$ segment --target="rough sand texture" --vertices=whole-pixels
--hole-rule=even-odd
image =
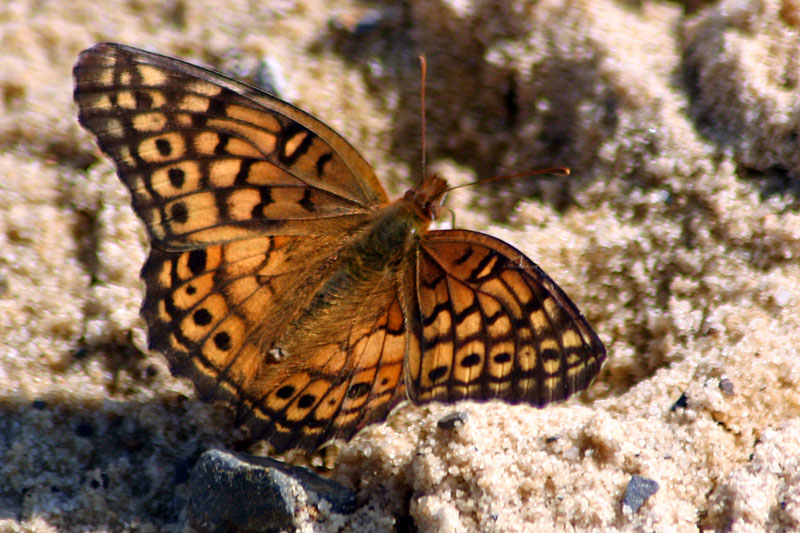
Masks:
[[[128,205],[128,194],[75,119],[70,71],[78,52],[99,40],[115,40],[227,69],[269,59],[285,97],[322,118],[362,151],[394,195],[419,176],[418,53],[428,56],[428,154],[434,167],[453,182],[559,164],[572,166],[572,177],[525,180],[462,190],[448,199],[460,226],[490,232],[527,252],[573,297],[607,343],[610,359],[591,391],[580,400],[542,410],[496,403],[401,408],[383,425],[372,426],[341,448],[331,476],[359,491],[355,515],[308,522],[306,530],[533,531],[800,530],[800,56],[800,4],[790,0],[690,2],[692,13],[670,3],[594,1],[417,1],[375,6],[371,18],[345,8],[332,12],[323,1],[120,2],[115,6],[79,0],[0,2],[0,448],[0,531],[179,531],[185,528],[186,475],[201,451],[210,447],[243,448],[226,408],[197,402],[191,385],[171,378],[161,355],[145,352],[138,271],[147,251],[144,231]],[[657,480],[661,489],[635,514],[624,513],[620,501],[633,474]],[[467,424],[444,432],[435,421],[455,410],[468,412]],[[669,409],[685,393],[687,406]],[[333,463],[333,453],[311,461]]]

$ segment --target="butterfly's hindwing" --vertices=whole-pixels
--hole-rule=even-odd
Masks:
[[[540,406],[563,399],[587,386],[597,373],[605,358],[605,349],[584,318],[562,290],[536,265],[516,249],[490,236],[465,230],[430,231],[423,236],[416,269],[417,318],[411,322],[418,328],[415,333],[420,347],[417,355],[411,353],[408,361],[409,395],[416,401],[475,399],[482,400],[498,398],[513,402],[525,402]]]
[[[142,272],[148,287],[142,312],[149,326],[151,347],[166,354],[175,373],[192,378],[204,399],[223,399],[239,407],[239,418],[249,426],[254,437],[267,438],[277,450],[295,447],[314,448],[335,437],[348,438],[366,424],[380,420],[405,396],[402,370],[405,342],[405,321],[393,276],[346,286],[349,298],[342,300],[320,280],[336,279],[337,262],[329,260],[345,244],[316,237],[274,236],[239,241],[186,252],[164,252],[154,248]],[[314,295],[330,295],[318,313],[309,313]],[[276,349],[286,357],[279,361],[269,353]]]
[[[204,398],[219,397],[227,399],[243,394],[271,361],[267,353],[275,343],[278,335],[306,303],[295,291],[325,275],[331,266],[326,254],[316,256],[312,253],[328,250],[331,254],[342,242],[316,237],[273,236],[250,239],[183,252],[166,252],[154,247],[142,271],[147,290],[142,312],[149,329],[150,347],[166,354],[175,373],[193,378]],[[310,261],[308,257],[317,257],[317,261]],[[301,260],[304,268],[297,268]]]
[[[334,295],[320,314],[300,324],[297,331],[291,326],[279,346],[288,353],[302,353],[302,358],[289,357],[281,368],[271,366],[254,385],[254,391],[262,391],[262,396],[256,401],[248,421],[254,432],[265,435],[278,450],[297,446],[312,449],[334,438],[349,439],[359,428],[384,419],[392,408],[406,396],[403,375],[406,322],[393,276],[384,276],[350,286],[347,292],[348,298],[339,299]]]

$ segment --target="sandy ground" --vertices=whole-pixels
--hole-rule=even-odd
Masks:
[[[361,150],[394,196],[420,179],[419,53],[428,55],[428,153],[431,166],[453,183],[556,164],[572,167],[572,177],[523,180],[457,191],[448,199],[459,226],[492,233],[525,251],[571,294],[608,346],[609,360],[592,389],[580,399],[542,410],[496,403],[400,407],[385,424],[369,427],[349,443],[311,458],[294,456],[358,491],[356,514],[305,523],[304,530],[407,531],[788,531],[800,529],[800,4],[794,0],[694,2],[426,1],[330,6],[322,1],[138,1],[112,3],[11,0],[0,4],[0,464],[0,531],[184,531],[188,472],[201,451],[211,447],[264,452],[245,441],[225,408],[197,402],[191,384],[173,379],[159,353],[146,353],[138,272],[146,253],[146,237],[111,166],[76,122],[70,71],[79,51],[102,39],[123,42],[223,68],[252,71],[260,60],[271,66],[283,96],[325,120]],[[658,481],[660,489],[635,513],[624,511],[620,500],[634,474]],[[468,413],[467,424],[449,431],[437,430],[436,421],[455,410]]]

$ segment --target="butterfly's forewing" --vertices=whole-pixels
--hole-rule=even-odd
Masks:
[[[605,359],[605,348],[585,319],[566,295],[540,268],[512,246],[487,235],[463,230],[430,231],[423,236],[418,254],[415,280],[417,305],[411,322],[417,329],[411,333],[419,342],[419,351],[409,351],[407,378],[410,397],[417,402],[469,399],[483,400],[497,398],[512,402],[524,402],[539,406],[562,399],[589,386]]]
[[[119,175],[131,191],[134,209],[147,225],[153,243],[163,249],[182,250],[265,234],[276,235],[317,235],[359,224],[374,207],[388,200],[372,169],[345,140],[315,118],[290,105],[259,90],[209,70],[175,59],[116,44],[100,43],[82,53],[74,69],[80,123],[96,135],[101,149],[115,161]]]

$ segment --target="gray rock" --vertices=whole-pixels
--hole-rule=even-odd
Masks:
[[[633,475],[627,487],[622,501],[623,511],[627,514],[632,514],[638,511],[645,501],[659,490],[659,484],[654,480],[642,477],[637,475]]]
[[[311,515],[328,513],[347,514],[353,512],[355,505],[355,496],[351,490],[335,482],[322,478],[303,468],[289,465],[273,459],[210,449],[202,455],[193,469],[190,480],[190,500],[188,504],[188,524],[199,533],[237,531],[271,531],[292,530],[299,526],[298,519],[302,510]]]
[[[723,393],[729,396],[733,396],[735,393],[735,389],[734,384],[731,380],[727,378],[720,379],[719,387]]]

